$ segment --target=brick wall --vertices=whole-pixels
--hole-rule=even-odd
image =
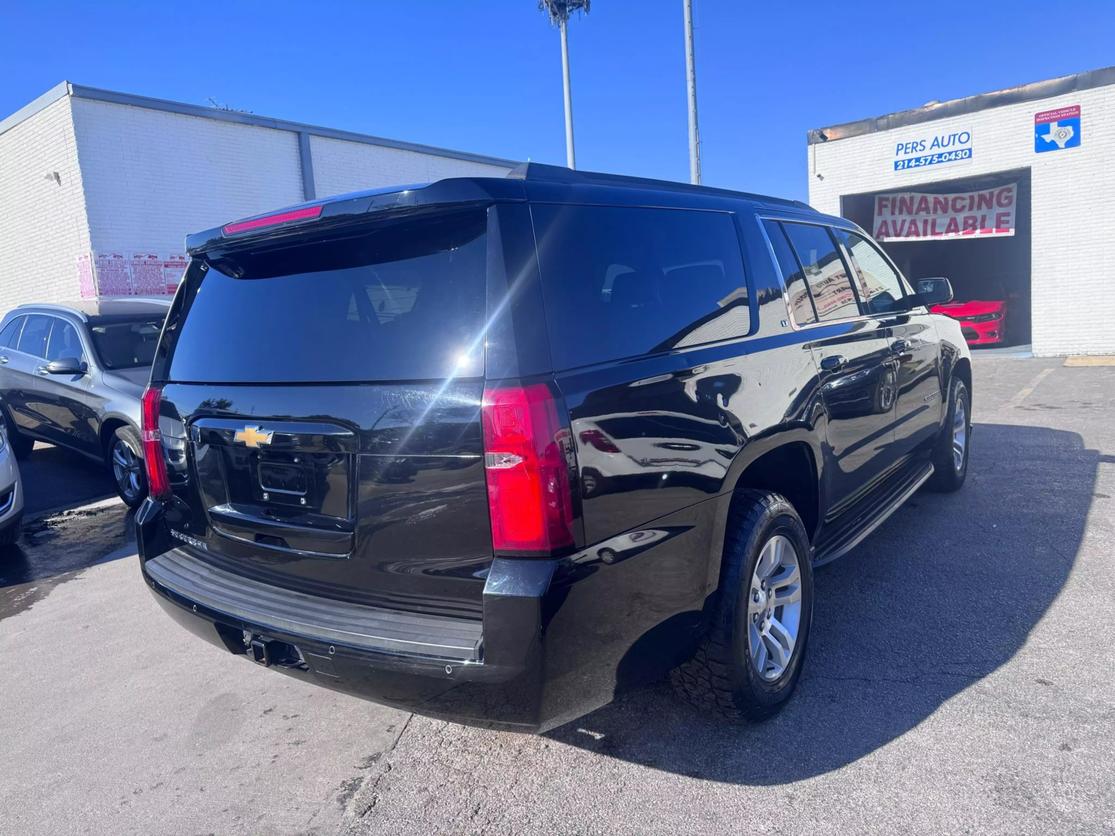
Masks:
[[[82,179],[79,168],[69,97],[62,97],[32,117],[0,135],[0,315],[18,304],[36,301],[64,301],[78,298],[77,258],[90,250],[89,231],[84,209]]]
[[[304,201],[298,133],[287,127],[243,124],[147,106],[66,94],[60,85],[57,100],[0,134],[0,313],[21,302],[73,300],[83,295],[78,260],[84,260],[86,275],[96,274],[96,285],[88,284],[85,293],[163,292],[180,277],[185,235],[243,217]],[[430,181],[453,176],[504,176],[508,167],[313,135],[311,145],[317,195],[324,196],[373,187]]]
[[[287,131],[226,122],[132,106],[75,98],[73,104],[79,157],[83,173],[93,249],[99,253],[153,250],[160,253],[183,252],[186,234],[303,200],[297,134]]]
[[[474,176],[503,177],[509,168],[464,160],[317,136],[312,136],[310,142],[317,196],[323,197],[364,189],[429,182],[452,177]]]
[[[911,188],[925,183],[1030,167],[1032,194],[1032,339],[1035,354],[1046,356],[1066,354],[1115,354],[1115,252],[1109,240],[1115,227],[1115,85],[1054,97],[811,146],[807,148],[811,203],[819,210],[839,215],[841,195]],[[898,172],[893,169],[896,143],[938,133],[945,134],[963,130],[972,131],[972,160]],[[1039,154],[1034,151],[1034,113],[1072,105],[1082,106],[1082,146]]]

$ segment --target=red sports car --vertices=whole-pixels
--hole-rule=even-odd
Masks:
[[[962,333],[969,346],[1002,344],[1007,338],[1006,324],[1007,300],[971,300],[969,301],[954,301],[933,307],[931,312],[945,315],[958,320],[961,324]]]

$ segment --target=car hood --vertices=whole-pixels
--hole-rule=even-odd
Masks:
[[[953,317],[960,317],[1003,312],[1007,304],[1005,300],[970,300],[968,301],[956,301],[932,307],[932,312]]]
[[[139,399],[142,395],[150,377],[150,367],[138,367],[105,371],[103,377],[106,384],[116,390]]]

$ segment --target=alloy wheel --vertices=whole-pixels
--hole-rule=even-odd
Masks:
[[[775,535],[766,542],[756,563],[748,593],[748,649],[751,663],[761,678],[767,681],[777,680],[789,667],[797,642],[802,612],[800,558],[792,542],[783,535]]]
[[[966,400],[962,394],[956,400],[954,408],[954,416],[952,432],[952,446],[954,467],[957,473],[961,472],[964,466],[967,444],[968,428],[967,421]]]
[[[139,497],[142,491],[141,475],[143,464],[141,459],[123,439],[117,439],[113,445],[111,455],[113,474],[120,492],[128,501],[133,501]]]

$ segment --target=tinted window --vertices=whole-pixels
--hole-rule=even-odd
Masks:
[[[661,209],[536,205],[533,209],[552,355],[558,368],[569,368],[609,360],[691,346],[745,335],[749,329],[749,313],[738,238],[732,217],[724,213]]]
[[[836,246],[827,229],[816,225],[792,223],[784,223],[784,227],[799,261],[803,265],[818,319],[822,321],[855,317],[860,313],[847,270]]]
[[[786,285],[790,308],[794,321],[798,324],[808,324],[816,321],[816,314],[802,268],[789,244],[785,231],[779,223],[774,221],[764,221],[766,230]]]
[[[17,348],[23,352],[38,357],[45,357],[48,337],[53,318],[40,315],[30,315],[20,335]]]
[[[899,275],[887,262],[874,245],[862,236],[855,233],[842,230],[833,230],[851,255],[860,298],[866,313],[878,314],[892,312],[903,309],[903,292]]]
[[[472,210],[429,218],[381,223],[342,238],[235,256],[235,261],[218,260],[206,271],[188,270],[183,312],[172,350],[169,376],[172,380],[214,382],[297,382],[440,379],[483,374],[482,352],[478,347],[485,319],[486,265],[486,210]]]
[[[0,347],[14,347],[15,340],[18,336],[20,327],[23,321],[24,317],[20,316],[15,318],[4,327],[0,334]]]
[[[100,364],[107,369],[135,368],[151,365],[162,326],[164,320],[144,318],[115,321],[94,321],[90,326],[90,333],[95,351]]]
[[[60,319],[54,319],[46,355],[48,361],[66,358],[72,358],[83,359],[83,351],[79,336],[73,325]]]

